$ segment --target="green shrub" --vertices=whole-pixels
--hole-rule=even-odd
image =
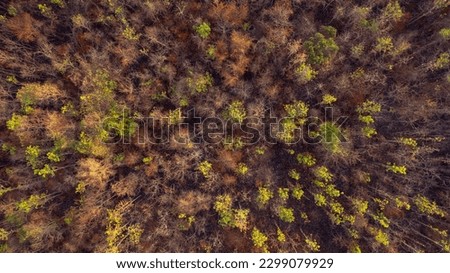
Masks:
[[[204,39],[208,38],[211,32],[211,28],[208,22],[202,22],[194,27],[195,32],[196,30],[197,35],[203,39]]]
[[[317,178],[325,182],[329,182],[332,180],[333,176],[334,175],[330,173],[327,167],[323,166],[320,166],[315,169],[314,170],[314,174],[316,177]]]
[[[215,59],[216,47],[214,45],[210,45],[207,49],[206,51],[206,55],[209,59],[213,60]]]
[[[324,206],[326,205],[326,201],[327,201],[325,196],[321,194],[314,194],[314,196],[315,204],[320,207]]]
[[[288,174],[290,178],[291,178],[297,181],[300,180],[300,174],[297,170],[293,169],[291,169]]]
[[[264,155],[265,153],[265,148],[263,147],[259,147],[255,148],[255,153],[258,155]]]
[[[242,232],[243,232],[247,230],[248,222],[248,217],[250,210],[248,209],[234,209],[233,222],[233,227],[239,228],[238,229]]]
[[[377,134],[377,132],[375,128],[369,126],[365,126],[361,129],[362,131],[362,133],[365,137],[370,138],[375,135]]]
[[[305,242],[307,246],[310,250],[314,252],[318,252],[320,250],[320,246],[316,240],[311,238],[306,237]]]
[[[295,73],[299,82],[302,83],[306,83],[312,80],[317,76],[318,72],[311,67],[312,66],[306,63],[302,63],[296,68]]]
[[[447,214],[444,210],[440,209],[434,201],[433,202],[428,199],[428,198],[420,194],[416,196],[415,195],[413,203],[414,202],[420,212],[425,213],[429,215],[436,215],[441,217],[445,217]]]
[[[205,178],[209,178],[212,169],[212,165],[211,163],[207,161],[202,161],[197,168],[197,170],[198,170],[202,173]]]
[[[290,118],[286,118],[281,121],[281,129],[282,130],[277,133],[278,138],[286,143],[290,143],[294,141],[295,139],[295,130],[298,129],[298,126],[294,120],[295,119]]]
[[[297,160],[299,163],[308,167],[311,167],[315,165],[316,164],[316,160],[311,154],[307,153],[299,153],[297,156]]]
[[[5,194],[13,190],[12,188],[8,187],[6,187],[0,186],[0,198]]]
[[[277,227],[277,240],[280,242],[284,242],[286,241],[286,237],[284,233],[283,233],[279,227]]]
[[[383,213],[379,212],[376,214],[372,215],[372,218],[377,222],[383,227],[385,228],[389,228],[390,222],[389,220]]]
[[[45,4],[38,4],[38,8],[42,15],[47,17],[51,17],[52,13],[52,8],[48,6]]]
[[[301,125],[305,123],[307,115],[308,115],[309,107],[306,103],[300,100],[298,100],[290,104],[286,104],[284,105],[284,109],[286,112],[288,118],[290,118],[294,119],[296,124]]]
[[[446,40],[450,40],[450,28],[444,28],[440,30],[439,33],[442,38]]]
[[[351,49],[351,53],[352,57],[357,58],[361,57],[363,55],[365,48],[363,44],[358,44],[354,46]]]
[[[339,191],[339,190],[335,188],[335,185],[331,184],[327,184],[325,188],[325,192],[328,196],[333,197],[338,197],[343,193]]]
[[[394,1],[388,3],[384,10],[384,15],[388,18],[393,20],[394,21],[398,21],[402,18],[404,14],[398,1]]]
[[[117,106],[110,108],[108,114],[105,116],[103,124],[103,130],[106,130],[107,132],[100,133],[101,140],[105,140],[109,137],[109,133],[116,135],[122,138],[132,136],[135,132],[137,128],[138,124],[134,121],[134,117],[129,115],[128,109],[124,107],[121,109]]]
[[[266,235],[256,228],[253,228],[251,236],[254,246],[259,248],[263,250],[265,252],[267,252],[267,247],[266,243],[268,239],[268,238]]]
[[[15,76],[16,75],[8,75],[6,78],[6,82],[14,84],[18,84],[19,82]]]
[[[362,252],[360,246],[356,243],[352,243],[349,248],[349,252],[352,253],[360,253]]]
[[[375,33],[376,32],[379,30],[379,25],[376,19],[368,20],[370,19],[363,19],[360,21],[360,25],[364,28],[368,29],[370,31]]]
[[[31,145],[27,147],[25,151],[25,158],[28,164],[34,169],[36,168],[39,162],[38,158],[40,155],[40,147],[38,146],[33,146]]]
[[[7,143],[3,143],[1,147],[1,150],[10,154],[11,155],[17,154],[16,153],[16,148],[12,145]]]
[[[25,117],[17,114],[13,113],[11,118],[6,122],[7,129],[11,131],[15,131],[16,129],[20,127],[20,126],[23,122]]]
[[[289,188],[278,188],[278,194],[280,198],[284,201],[288,201],[287,200],[289,197]]]
[[[446,52],[445,53],[441,53],[438,57],[433,64],[433,68],[437,70],[438,69],[442,69],[447,68],[450,64],[450,53]]]
[[[184,213],[180,213],[178,216],[179,222],[180,222],[179,227],[180,229],[185,231],[189,230],[195,221],[195,216],[189,216]]]
[[[332,153],[338,153],[342,152],[341,141],[340,137],[344,135],[343,134],[339,127],[338,127],[331,122],[323,122],[319,127],[319,133],[322,139],[322,143],[326,149],[330,151]]]
[[[48,197],[44,194],[34,194],[36,195],[32,195],[27,199],[23,199],[19,202],[16,204],[16,208],[20,211],[25,213],[29,213],[32,209],[35,209],[42,206],[46,201]]]
[[[47,164],[45,164],[43,168],[34,170],[34,174],[37,175],[41,176],[43,178],[47,178],[49,176],[55,176],[55,169],[49,165]]]
[[[360,199],[352,199],[352,202],[355,209],[357,213],[362,215],[365,214],[368,208],[368,201],[367,201]]]
[[[290,104],[285,104],[284,107],[287,116],[281,120],[281,128],[280,132],[276,135],[283,141],[287,143],[293,142],[295,139],[295,131],[298,127],[303,125],[305,123],[306,119],[309,109],[308,105],[302,101],[298,100]]]
[[[297,200],[299,200],[303,197],[304,193],[304,192],[301,186],[300,185],[296,185],[292,190],[292,197]]]
[[[321,34],[322,32],[326,37],[335,38],[337,34],[337,30],[334,27],[330,26],[321,26],[320,30]]]
[[[78,152],[82,154],[87,154],[91,153],[92,150],[94,145],[92,139],[83,131],[80,133],[79,140],[76,145],[76,147],[75,147]]]
[[[141,236],[144,231],[145,230],[141,228],[140,224],[132,224],[127,227],[127,233],[129,242],[133,245],[138,245],[140,241]],[[195,222],[195,218],[194,216],[190,216],[188,219],[189,223],[192,224],[194,220]]]
[[[243,148],[244,146],[244,142],[243,142],[241,137],[236,137],[234,138],[230,136],[226,136],[223,142],[224,148],[227,150],[239,150]]]
[[[56,162],[56,163],[61,161],[60,155],[55,151],[51,151],[47,153],[47,157],[50,161],[55,162]]]
[[[398,197],[396,197],[395,200],[396,207],[400,209],[405,208],[403,209],[410,210],[411,207],[409,203],[408,202],[403,200]]]
[[[17,10],[14,6],[10,5],[9,5],[7,9],[8,16],[9,15],[13,17],[17,15]]]
[[[9,232],[6,230],[2,228],[0,228],[0,241],[6,241],[8,240]],[[1,254],[1,250],[0,252]]]
[[[385,53],[391,52],[394,48],[393,42],[391,37],[385,36],[386,37],[381,37],[377,39],[377,43],[375,47],[375,50],[376,52]]]
[[[142,161],[145,165],[149,165],[153,160],[153,157],[149,156],[148,157],[144,157],[142,160]]]
[[[356,110],[358,114],[358,119],[366,125],[361,129],[364,136],[368,137],[366,138],[370,138],[378,133],[376,130],[372,125],[375,121],[372,115],[381,111],[381,106],[380,104],[370,100],[366,100],[361,106],[359,106]]]
[[[190,77],[187,79],[187,83],[189,88],[192,92],[200,93],[204,93],[211,87],[213,83],[213,79],[211,75],[208,73],[203,74],[205,75],[198,75],[194,77]]]
[[[258,190],[258,195],[256,200],[258,204],[259,207],[263,207],[268,204],[269,200],[273,197],[273,193],[272,192],[269,188],[263,187],[259,187]]]
[[[291,223],[295,221],[294,211],[292,208],[280,207],[278,210],[278,215],[281,220],[288,223]]]
[[[133,41],[138,41],[141,35],[137,33],[136,32],[134,28],[128,25],[127,25],[123,31],[122,32],[123,37],[128,40]]]
[[[374,120],[372,116],[370,115],[360,115],[359,118],[360,121],[366,124],[370,124],[374,123]]]
[[[390,244],[388,235],[381,230],[378,230],[376,231],[375,240],[382,245],[387,246]]]
[[[331,213],[333,213],[335,217],[343,218],[341,216],[344,212],[344,207],[338,202],[331,202],[330,205],[330,209]]]
[[[89,76],[91,80],[93,86],[89,93],[87,92],[80,96],[81,107],[82,113],[87,114],[93,113],[97,113],[101,110],[105,111],[109,111],[111,107],[115,105],[114,96],[114,92],[117,87],[116,81],[112,80],[109,74],[105,69],[99,69],[94,72],[90,71]]]
[[[169,124],[171,125],[175,125],[181,123],[183,120],[181,108],[177,108],[177,109],[169,111]]]
[[[219,214],[219,224],[223,227],[228,227],[237,228],[241,231],[246,231],[248,224],[248,217],[250,210],[246,209],[232,209],[232,199],[230,195],[227,194],[223,195],[217,196],[214,206],[215,211]]]
[[[224,116],[225,114],[225,118],[230,119],[233,121],[240,123],[242,123],[246,117],[246,111],[244,105],[242,101],[238,101],[236,100],[231,103],[226,110]]]
[[[399,140],[401,143],[412,148],[416,148],[417,146],[417,141],[415,139],[411,138],[407,138],[401,137]]]
[[[370,100],[366,100],[361,106],[357,108],[357,112],[361,115],[362,114],[372,114],[377,113],[381,111],[381,105],[378,103]]]
[[[50,0],[51,3],[56,5],[60,7],[60,8],[64,8],[65,6],[65,1],[63,0]]]
[[[32,84],[27,84],[20,88],[17,93],[17,98],[20,102],[22,109],[22,110],[25,114],[29,114],[33,111],[33,107],[38,101],[44,99],[39,95],[42,91],[45,88],[52,89],[51,85],[42,85],[34,83],[30,83]]]
[[[231,226],[232,224],[233,219],[232,208],[231,209],[232,204],[232,200],[230,195],[226,194],[224,195],[217,196],[214,206],[215,211],[219,214],[219,224],[222,226]]]
[[[313,65],[320,65],[324,63],[329,62],[332,58],[339,50],[339,46],[335,43],[334,38],[336,34],[336,30],[330,26],[328,27],[323,27],[322,30],[323,34],[321,33],[317,33],[312,37],[309,38],[304,44],[307,54],[308,58],[308,62]]]
[[[398,174],[406,175],[407,171],[407,170],[406,166],[397,165],[394,163],[389,163],[388,161],[387,165],[386,170]]]
[[[237,171],[236,169],[237,174],[241,175],[245,175],[247,174],[249,170],[248,166],[244,163],[239,163],[237,167]]]
[[[322,100],[321,104],[328,105],[330,105],[337,101],[337,98],[330,94],[325,94],[322,96]]]

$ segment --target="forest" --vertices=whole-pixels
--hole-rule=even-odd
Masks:
[[[102,0],[1,0],[0,5],[0,252],[103,252],[308,252],[395,253],[450,252],[450,2],[446,0]]]

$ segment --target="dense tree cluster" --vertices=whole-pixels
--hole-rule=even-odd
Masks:
[[[450,134],[450,2],[443,0],[408,1],[372,0],[250,0],[211,1],[189,0],[4,0],[0,5],[0,252],[398,252],[450,252],[450,175],[449,170]],[[223,130],[214,131],[197,122],[212,119]],[[276,126],[266,127],[265,119],[279,120]],[[255,140],[251,132],[267,137]]]

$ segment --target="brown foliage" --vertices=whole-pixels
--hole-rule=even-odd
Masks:
[[[126,196],[131,197],[135,196],[137,187],[139,183],[139,177],[135,174],[131,173],[117,182],[113,184],[112,185],[111,187],[112,191],[120,197],[124,197]]]
[[[120,44],[113,48],[114,55],[115,53],[123,66],[128,66],[132,64],[136,59],[139,54],[139,51],[133,46],[127,46]]]
[[[146,175],[149,177],[151,177],[155,175],[157,173],[158,169],[158,163],[154,161],[153,161],[146,165],[144,170]]]
[[[54,139],[59,139],[63,138],[68,139],[75,139],[75,124],[68,118],[58,112],[52,111],[53,112],[48,112],[46,118],[45,123],[46,133],[49,138]]]
[[[237,164],[241,161],[243,156],[242,152],[238,151],[237,151],[222,150],[218,152],[218,156],[217,169],[222,171],[223,172],[227,170],[232,171],[236,170],[237,166]]]
[[[139,244],[132,246],[126,231],[120,239],[120,251],[198,252],[262,251],[252,246],[250,230],[255,227],[267,235],[269,252],[308,251],[304,237],[317,238],[323,252],[346,251],[359,244],[362,251],[414,251],[445,252],[449,217],[440,219],[419,210],[413,199],[417,194],[424,195],[448,213],[448,170],[448,138],[448,91],[450,84],[447,61],[437,57],[449,47],[444,29],[449,18],[442,16],[449,9],[437,9],[435,0],[415,1],[398,1],[404,16],[395,22],[383,14],[388,0],[358,1],[326,1],[320,0],[202,1],[134,0],[70,1],[71,7],[60,8],[48,1],[2,1],[0,21],[0,176],[0,228],[8,231],[8,240],[0,241],[0,249],[17,252],[58,251],[84,252],[105,251],[108,209],[117,208],[122,214],[123,229],[140,222],[143,233]],[[251,117],[263,117],[269,108],[279,119],[298,114],[294,107],[299,99],[309,106],[307,123],[303,125],[295,118],[284,119],[284,125],[304,133],[320,128],[328,106],[334,108],[332,121],[349,116],[340,129],[347,134],[342,154],[332,154],[326,146],[309,143],[287,144],[282,141],[272,144],[263,141],[240,148],[205,141],[203,128],[190,116],[182,120],[195,128],[169,129],[168,141],[157,139],[163,129],[161,124],[144,124],[145,117],[166,118],[169,112],[179,108],[184,115],[194,110],[197,117],[223,117],[223,110],[235,100],[244,103],[248,123]],[[247,232],[224,226],[212,205],[220,194],[232,196],[232,214],[249,209]],[[129,144],[113,136],[108,144],[102,142],[113,131],[125,129],[130,123],[113,110],[123,106],[130,110],[130,119],[140,123]],[[18,217],[21,223],[14,223],[19,203],[36,193],[46,193],[50,198],[46,204]],[[207,74],[213,78],[213,86],[203,93],[194,92],[191,84]],[[318,73],[309,82],[298,82],[301,64],[308,64]],[[332,38],[340,49],[324,66],[315,62],[326,55]],[[295,223],[284,223],[279,216],[281,205],[294,209]],[[264,208],[257,201],[260,187],[271,189],[273,196]],[[381,112],[361,114],[359,109],[368,100],[381,105]],[[198,36],[194,27],[207,21],[212,33],[203,39]],[[375,52],[381,37],[392,39],[393,48],[383,52]],[[319,180],[320,166],[326,167],[333,176],[324,187]],[[407,168],[407,174],[387,172],[388,161]],[[379,228],[389,236],[390,246],[377,243],[375,237]],[[38,145],[40,152],[36,159],[38,169],[35,173],[29,145]],[[140,39],[128,41],[123,32],[127,26],[133,27]],[[374,217],[381,212],[389,219],[390,228],[382,228]],[[361,215],[352,200],[367,201],[368,211]],[[305,166],[300,155],[311,154],[316,160],[315,166]],[[201,162],[212,163],[210,173],[205,176],[199,166]],[[318,207],[316,199],[318,193],[326,196],[327,206]],[[304,192],[302,198],[295,201],[294,188],[300,184]],[[52,8],[50,17],[38,9],[38,2]],[[107,129],[100,126],[106,115],[115,115]],[[276,227],[286,234],[286,242],[277,242]],[[250,169],[245,175],[236,173],[240,162]],[[376,129],[377,134],[368,138],[365,123]],[[280,188],[289,188],[289,198],[285,201],[279,193]],[[49,168],[55,171],[53,178],[38,175]],[[181,213],[196,217],[194,222],[177,218]],[[412,206],[397,208],[396,197]],[[343,223],[337,224],[334,213],[345,215]],[[337,99],[330,105],[323,100],[329,94]],[[333,37],[334,29],[325,26],[336,28],[336,37],[323,40],[318,33]],[[11,3],[20,14],[13,16],[14,10],[4,11]],[[73,111],[61,112],[62,105],[74,107]],[[51,156],[48,151],[58,153],[60,161]],[[236,130],[235,138],[248,132]],[[443,68],[429,70],[437,64]],[[14,112],[16,117],[6,124]],[[183,142],[190,137],[196,141]]]
[[[41,139],[45,134],[45,128],[46,112],[40,109],[34,109],[31,114],[22,116],[21,121],[19,125],[13,133],[17,136],[20,141],[21,145],[27,145],[39,143],[39,139]]]
[[[39,36],[39,32],[35,27],[38,22],[34,20],[32,16],[28,13],[22,13],[13,17],[7,21],[6,25],[14,34],[20,41],[28,42],[32,42],[36,41],[37,37]]]
[[[223,184],[228,187],[232,187],[236,185],[237,181],[237,177],[232,175],[226,174],[225,174],[222,179],[223,180]]]
[[[34,252],[48,251],[53,245],[62,239],[62,235],[56,223],[51,221],[51,215],[48,215],[41,211],[38,211],[31,214],[29,221],[23,227],[24,236],[30,244],[31,248]]]
[[[82,32],[84,33],[77,33],[76,38],[77,43],[78,47],[78,52],[82,54],[85,54],[89,52],[93,45],[92,36],[93,35],[87,32]]]
[[[141,163],[142,158],[139,151],[137,151],[131,150],[133,151],[129,151],[125,152],[124,164],[129,167],[131,167],[137,164]]]
[[[97,159],[91,158],[83,158],[78,163],[77,178],[81,181],[86,183],[90,187],[100,190],[104,190],[106,187],[110,177],[115,174],[113,167],[108,161],[104,160],[102,161]]]
[[[211,20],[218,20],[220,23],[233,28],[240,27],[245,21],[248,15],[248,8],[247,4],[239,5],[239,7],[236,3],[232,2],[231,3],[217,2],[212,7],[209,11],[208,14]]]
[[[224,242],[226,247],[231,250],[237,252],[244,252],[248,250],[251,245],[250,236],[246,236],[240,232],[236,229],[229,229],[224,232],[224,237],[225,235]]]
[[[265,9],[264,15],[269,17],[271,23],[276,25],[279,26],[279,27],[273,29],[280,29],[280,27],[288,27],[291,24],[289,20],[290,16],[292,16],[294,12],[293,13],[292,4],[291,6],[292,1],[290,0],[281,0],[279,1],[275,1],[275,3],[270,9],[266,10]]]
[[[211,198],[203,193],[196,191],[188,191],[181,194],[177,201],[177,207],[178,213],[184,213],[187,215],[194,215],[203,210],[209,210],[211,203]]]
[[[248,52],[252,44],[252,41],[250,37],[243,33],[238,31],[233,31],[231,35],[231,56],[237,60]]]
[[[66,94],[63,89],[62,91],[56,84],[51,83],[47,83],[41,84],[31,83],[33,84],[25,84],[17,93],[17,98],[21,101],[25,99],[31,98],[33,101],[33,103],[40,104],[48,104],[57,101],[68,96]]]
[[[238,77],[242,76],[245,72],[250,61],[249,57],[243,56],[239,58],[234,62],[232,62],[229,66],[232,73],[234,75]]]
[[[216,60],[218,64],[227,63],[227,67],[230,69],[222,69],[221,74],[224,79],[225,85],[230,86],[235,86],[239,80],[243,75],[247,69],[250,62],[250,58],[247,55],[252,45],[252,41],[250,37],[243,33],[238,31],[232,31],[231,36],[229,50],[221,39],[217,45]]]
[[[216,45],[215,59],[218,64],[220,64],[224,62],[228,57],[229,56],[228,47],[226,41],[222,40],[219,40]]]

